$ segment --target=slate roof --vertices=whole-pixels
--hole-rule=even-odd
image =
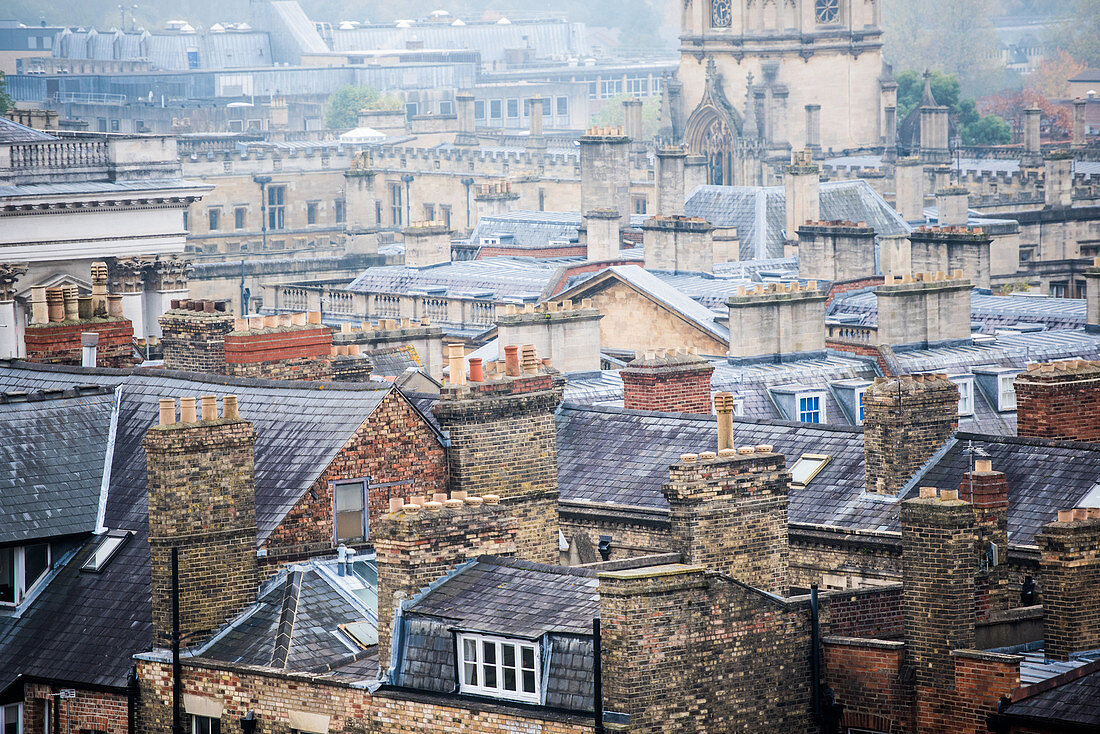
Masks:
[[[312,383],[253,380],[148,370],[89,370],[0,363],[0,389],[31,389],[87,383],[122,384],[118,426],[104,523],[108,528],[137,531],[101,574],[80,573],[78,567],[91,551],[90,545],[79,552],[0,639],[0,692],[19,674],[54,679],[62,674],[84,684],[123,686],[132,654],[152,647],[145,461],[141,443],[146,430],[157,421],[159,397],[210,394],[239,396],[241,416],[256,427],[256,504],[260,539],[264,539],[393,386],[375,383]]]
[[[394,676],[396,684],[418,689],[449,693],[455,689],[455,655],[451,630],[474,631],[540,641],[543,645],[541,666],[546,687],[545,705],[575,710],[592,710],[593,674],[592,620],[599,615],[598,581],[593,571],[532,563],[516,559],[482,556],[451,573],[409,604],[402,613],[403,643]]]
[[[5,467],[0,482],[0,544],[93,532],[96,528],[103,478],[114,419],[115,395],[101,393],[0,405],[0,466]]]
[[[405,345],[406,346],[384,347],[365,352],[372,362],[372,375],[395,377],[402,375],[409,368],[421,368],[420,358],[413,346]]]
[[[519,250],[545,248],[553,240],[577,243],[583,220],[580,212],[564,212],[513,210],[505,213],[481,217],[470,234],[469,242],[474,245],[480,245],[484,237],[509,237],[512,241],[504,241],[492,247],[509,248]],[[623,222],[624,226],[640,227],[648,216],[631,214],[628,221]]]
[[[591,620],[599,615],[598,583],[594,572],[496,557],[483,557],[418,599],[406,608],[406,613],[443,618],[456,628],[533,639],[547,633],[591,634]]]
[[[1080,731],[1091,730],[1100,730],[1100,661],[1096,661],[1082,668],[1065,673],[1057,678],[1029,687],[1025,697],[1010,704],[1000,712],[1014,723],[1028,723],[1053,727],[1075,725]]]
[[[360,599],[340,587],[335,578],[337,562],[331,559],[317,559],[280,570],[262,589],[257,605],[234,620],[214,642],[195,652],[198,657],[303,672],[323,672],[373,656],[377,661],[377,646],[361,647],[339,629],[339,625],[367,622],[377,625],[376,610],[370,608]]]
[[[76,181],[72,182],[7,185],[0,185],[0,198],[13,198],[23,196],[56,196],[104,194],[118,194],[148,192],[157,192],[170,189],[212,190],[214,186],[178,178],[165,178],[136,181]]]
[[[1078,299],[1051,298],[1013,295],[997,296],[971,292],[971,321],[982,325],[981,333],[992,334],[1004,327],[1022,323],[1045,325],[1048,330],[1068,330],[1084,328],[1085,322],[1085,300]],[[857,323],[863,325],[877,325],[877,299],[872,290],[862,290],[839,296],[832,301],[827,311],[827,318],[841,314],[849,314],[862,317]]]
[[[685,204],[686,216],[702,217],[718,227],[736,227],[741,243],[740,260],[782,258],[784,254],[785,204],[785,187],[740,187],[703,185],[691,192]],[[865,222],[880,235],[907,235],[912,229],[901,217],[865,180],[824,182],[820,186],[820,219]]]
[[[548,284],[555,282],[563,265],[578,260],[495,257],[482,260],[458,261],[422,268],[410,268],[403,266],[381,266],[368,268],[346,287],[350,291],[373,293],[405,293],[416,290],[431,292],[434,288],[450,296],[461,296],[537,298]]]
[[[28,127],[0,115],[0,143],[17,143],[32,142],[57,139],[54,135]]]
[[[1028,362],[1071,359],[1100,360],[1100,336],[1080,330],[1066,330],[1016,334],[1004,334],[997,336],[995,343],[948,346],[895,352],[895,356],[902,370],[909,373],[950,371],[955,369],[980,365],[993,364],[1023,368]]]

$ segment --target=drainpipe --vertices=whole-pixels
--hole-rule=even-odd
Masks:
[[[820,682],[820,656],[819,652],[820,638],[819,617],[818,584],[812,583],[810,593],[811,625],[811,693],[814,721],[821,722]]]
[[[593,638],[593,654],[594,728],[595,734],[604,734],[603,714],[604,710],[603,703],[602,678],[602,645],[600,619],[595,617],[592,622]]]
[[[466,177],[461,180],[462,185],[465,187],[466,193],[466,229],[468,232],[471,228],[471,199],[470,197],[471,187],[475,181],[472,177]]]
[[[136,705],[140,690],[137,677],[137,669],[135,664],[131,669],[128,675],[127,684],[127,734],[136,734]]]
[[[407,173],[402,175],[401,179],[405,185],[405,206],[406,210],[404,226],[411,226],[411,204],[410,191],[411,183],[415,177],[411,174]]]
[[[254,175],[252,180],[260,186],[260,194],[262,251],[266,252],[267,248],[267,220],[265,186],[271,182],[271,177],[263,175]],[[248,315],[247,307],[248,294],[246,294],[245,281],[245,258],[242,257],[241,263],[240,290],[241,309],[240,314],[243,317]]]
[[[178,547],[173,547],[171,553],[172,605],[172,642],[173,704],[173,713],[172,734],[184,734],[182,719],[182,690],[180,656],[179,592],[178,583]]]

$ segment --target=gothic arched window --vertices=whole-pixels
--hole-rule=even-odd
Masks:
[[[815,12],[817,23],[834,23],[838,21],[839,13],[839,0],[815,0]]]
[[[715,28],[727,28],[731,26],[732,22],[732,11],[731,6],[732,0],[711,0],[711,26]]]

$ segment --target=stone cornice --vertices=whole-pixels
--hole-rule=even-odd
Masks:
[[[191,204],[202,199],[202,194],[179,196],[133,197],[115,197],[99,199],[42,202],[19,204],[8,203],[0,205],[0,217],[9,216],[31,216],[41,214],[54,214],[68,212],[102,212],[165,209],[185,209]]]

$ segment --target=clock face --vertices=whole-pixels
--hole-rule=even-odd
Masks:
[[[731,4],[732,0],[711,0],[711,6],[712,16],[711,21],[712,27],[719,28],[731,27]]]
[[[816,0],[815,4],[816,18],[818,23],[836,23],[839,15],[839,0]]]

